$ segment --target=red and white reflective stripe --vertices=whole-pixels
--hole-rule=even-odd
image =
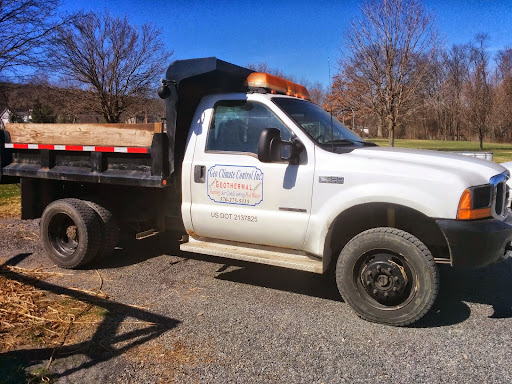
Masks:
[[[5,148],[16,149],[46,149],[51,150],[74,151],[101,152],[131,153],[149,153],[149,148],[139,147],[125,147],[103,146],[92,146],[70,145],[60,145],[38,144],[27,144],[9,143],[5,143]]]

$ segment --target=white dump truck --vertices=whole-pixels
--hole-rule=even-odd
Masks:
[[[0,137],[1,162],[0,173],[2,183],[22,182],[22,218],[41,218],[41,239],[48,257],[63,268],[81,267],[99,257],[109,257],[116,244],[120,227],[140,238],[171,230],[183,231],[181,250],[319,273],[333,270],[341,296],[363,319],[394,325],[406,325],[421,319],[433,305],[439,289],[438,263],[467,267],[483,267],[506,259],[512,238],[512,227],[509,213],[508,170],[492,162],[447,153],[379,147],[359,137],[310,100],[305,87],[268,74],[259,73],[213,58],[178,60],[170,66],[158,94],[166,100],[166,121],[150,125],[19,125],[8,125]]]

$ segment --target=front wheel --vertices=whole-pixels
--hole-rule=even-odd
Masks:
[[[336,280],[339,291],[343,298],[361,318],[375,322],[399,326],[408,325],[418,320],[425,315],[432,306],[437,296],[439,285],[439,274],[433,258],[427,247],[418,239],[409,233],[393,228],[382,227],[368,230],[356,236],[345,246],[340,254],[336,267]]]

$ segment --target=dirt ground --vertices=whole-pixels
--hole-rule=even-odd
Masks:
[[[411,327],[396,328],[359,320],[341,299],[332,280],[327,276],[179,252],[176,236],[168,235],[138,241],[124,240],[109,259],[97,261],[85,270],[66,270],[54,267],[40,247],[38,220],[0,219],[0,310],[0,383],[46,382],[63,383],[93,382],[112,383],[360,383],[378,381],[384,383],[408,383],[412,382],[451,383],[512,382],[510,363],[512,359],[512,260],[485,269],[463,270],[441,267],[441,291],[434,308],[423,320]]]
[[[142,344],[138,339],[152,339],[162,332],[173,327],[175,322],[165,317],[152,314],[143,306],[117,303],[103,291],[103,275],[98,269],[80,270],[65,270],[54,266],[46,259],[39,243],[39,233],[38,220],[27,221],[5,218],[0,221],[0,383],[14,383],[59,382],[71,372],[82,369],[73,368],[73,363],[68,367],[65,374],[61,374],[63,364],[70,365],[69,356],[84,356],[100,361],[122,354],[126,359],[141,366],[147,357],[152,361],[169,360],[180,362],[188,362],[194,359],[178,340],[169,348],[164,349]],[[128,330],[129,337],[115,340],[119,330]],[[117,352],[113,352],[112,343],[122,345]],[[164,374],[161,379],[168,383],[172,375]],[[12,211],[16,211],[16,207],[11,205]],[[4,216],[12,216],[4,211]]]

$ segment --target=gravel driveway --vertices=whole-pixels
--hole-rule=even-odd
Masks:
[[[102,260],[85,270],[73,271],[68,275],[48,280],[42,288],[55,291],[70,286],[93,289],[102,278],[102,289],[110,298],[102,305],[109,314],[90,339],[62,348],[52,366],[56,383],[102,382],[107,383],[151,383],[162,382],[193,383],[350,383],[374,381],[396,383],[426,382],[431,383],[499,383],[512,382],[512,260],[481,270],[441,268],[441,291],[434,310],[413,327],[397,328],[366,322],[356,317],[338,295],[334,282],[324,276],[179,252],[176,240],[171,236],[128,242],[108,260]],[[0,223],[0,263],[6,262],[27,268],[51,267],[38,243],[38,222],[3,219]],[[0,355],[0,361],[14,362],[30,369],[46,363],[52,351],[43,348],[26,351],[15,351]]]

